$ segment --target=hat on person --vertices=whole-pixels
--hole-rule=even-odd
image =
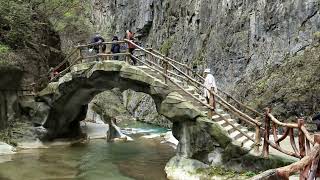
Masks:
[[[210,69],[208,68],[203,71],[206,73],[210,73]]]

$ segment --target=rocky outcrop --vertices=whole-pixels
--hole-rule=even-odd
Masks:
[[[12,124],[15,119],[18,118],[20,112],[18,102],[19,99],[18,94],[18,90],[20,89],[22,76],[23,75],[22,70],[16,67],[6,67],[0,66],[0,129],[2,129],[6,128],[11,124]]]
[[[172,122],[167,119],[167,118],[163,116],[158,113],[154,102],[151,96],[147,94],[143,93],[136,92],[131,90],[127,90],[122,93],[123,95],[123,104],[124,106],[130,114],[132,116],[138,120],[144,122],[156,125],[163,127],[170,128],[172,127]]]
[[[138,0],[134,1],[126,0],[109,1],[93,0],[92,5],[92,19],[96,28],[110,36],[115,34],[122,37],[126,29],[132,29],[138,38],[145,47],[150,46],[159,49],[164,53],[182,62],[186,62],[200,72],[206,67],[211,67],[220,87],[232,92],[239,97],[247,97],[243,100],[249,101],[254,100],[257,96],[250,96],[249,93],[259,94],[259,84],[252,83],[270,75],[277,66],[286,66],[286,59],[301,53],[306,49],[313,46],[320,30],[319,24],[320,20],[319,1],[313,0],[299,0],[295,1],[287,0],[282,1],[260,0],[243,0],[239,1],[233,0],[195,0],[191,1],[179,0],[166,0],[162,1],[146,0]],[[306,103],[294,112],[290,100],[276,98],[273,103],[280,103],[282,107],[274,107],[291,110],[289,116],[297,114],[301,111],[309,115],[314,103]],[[297,87],[303,91],[313,87],[308,83],[305,87]],[[314,70],[318,68],[305,63],[305,68]],[[286,91],[287,96],[296,96],[294,91]],[[305,95],[306,100],[313,98],[313,92]],[[263,101],[256,102],[258,107],[266,105]],[[288,71],[288,76],[294,76],[295,71]],[[284,80],[294,82],[290,77]],[[317,104],[315,109],[320,110]],[[318,89],[315,94],[320,94]]]

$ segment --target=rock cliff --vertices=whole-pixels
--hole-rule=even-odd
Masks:
[[[148,0],[139,0],[135,1],[125,0],[106,1],[94,0],[91,5],[92,21],[96,29],[109,37],[115,34],[123,38],[125,29],[132,29],[143,46],[150,46],[160,49],[164,53],[182,62],[187,63],[200,73],[206,67],[210,67],[217,78],[219,86],[228,91],[234,90],[236,96],[240,97],[249,102],[255,98],[249,93],[257,94],[257,85],[251,83],[270,76],[276,66],[286,66],[286,60],[302,53],[318,43],[320,17],[318,0],[256,0],[177,0],[164,0],[160,1]],[[288,116],[301,113],[309,115],[319,109],[319,105],[308,101],[298,112],[290,112]],[[281,98],[274,101],[276,102],[258,103],[253,104],[257,107],[280,102],[283,109],[292,108],[286,105],[288,101],[281,102]],[[320,90],[319,88],[302,99],[307,100],[313,99],[314,93],[319,94]],[[312,87],[308,84],[300,88],[302,91]],[[319,65],[310,65],[311,70],[319,69]],[[269,92],[276,93],[278,89],[270,87]],[[295,71],[287,71],[288,76],[294,75]],[[291,91],[287,91],[287,96],[296,95]],[[284,81],[294,81],[296,80],[284,77]],[[302,63],[308,63],[302,58]],[[314,100],[319,102],[319,96]],[[317,81],[311,77],[310,81]],[[283,115],[284,110],[278,114]],[[283,84],[279,83],[280,89]],[[262,101],[267,100],[266,96]]]

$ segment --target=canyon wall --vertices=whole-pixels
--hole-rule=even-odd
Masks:
[[[276,114],[290,117],[297,114],[310,115],[319,110],[320,94],[320,87],[313,87],[314,83],[319,82],[317,78],[319,67],[319,59],[316,55],[312,64],[305,64],[305,68],[315,72],[301,78],[312,83],[286,90],[282,90],[287,96],[296,95],[295,89],[299,89],[298,96],[303,98],[295,98],[292,106],[290,98],[274,97],[282,87],[286,87],[286,82],[299,83],[298,77],[293,75],[302,68],[288,68],[287,75],[276,82],[277,86],[273,87],[274,81],[263,84],[263,93],[256,89],[261,85],[260,80],[270,77],[276,68],[285,66],[290,59],[300,55],[300,61],[309,63],[303,59],[305,51],[319,45],[320,17],[319,8],[320,4],[319,0],[186,0],[138,0],[134,1],[126,0],[117,0],[111,1],[93,0],[91,4],[92,21],[96,31],[100,32],[109,39],[114,35],[123,38],[126,29],[130,29],[136,33],[136,37],[142,45],[146,47],[151,46],[160,50],[164,53],[175,59],[190,65],[198,72],[202,72],[204,68],[210,67],[218,82],[218,86],[236,96],[256,108],[276,105]],[[303,107],[298,110],[293,109],[303,102]],[[290,114],[286,113],[286,109],[291,109]],[[272,92],[267,96],[265,92]],[[302,93],[310,90],[308,94]],[[255,100],[259,95],[259,101]],[[289,108],[287,104],[291,104]]]

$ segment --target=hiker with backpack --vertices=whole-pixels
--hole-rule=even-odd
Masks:
[[[120,53],[120,50],[121,48],[119,43],[113,43],[111,48],[111,52],[114,54]],[[118,37],[116,36],[114,36],[112,40],[114,42],[115,41],[119,41]],[[113,60],[119,60],[119,56],[113,56]]]

